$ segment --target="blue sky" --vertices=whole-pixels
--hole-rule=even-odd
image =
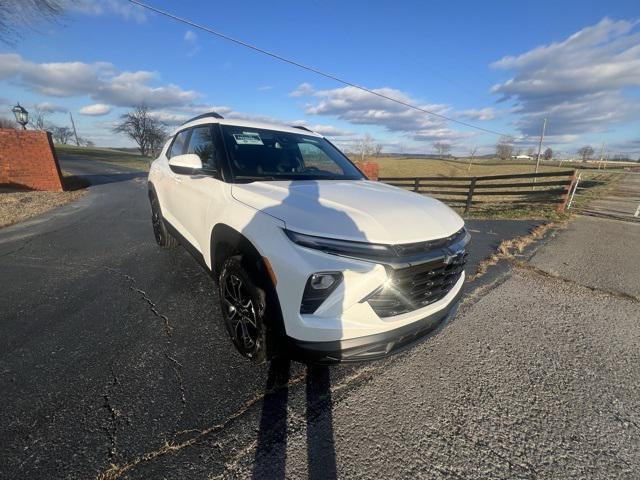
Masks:
[[[466,1],[448,2],[315,1],[227,2],[148,0],[148,3],[346,79],[459,120],[513,135],[524,150],[534,143],[544,116],[548,116],[548,145],[568,155],[584,144],[606,143],[610,152],[640,152],[640,6],[637,1],[489,2]],[[305,122],[347,148],[360,136],[368,132],[389,151],[432,152],[435,140],[451,143],[455,153],[464,154],[475,145],[483,152],[490,152],[498,137],[409,110],[290,66],[133,6],[122,0],[77,0],[59,24],[41,24],[36,32],[29,32],[17,46],[0,45],[0,108],[7,109],[16,101],[51,111],[49,122],[62,125],[69,122],[66,110],[73,112],[80,134],[104,146],[130,145],[129,141],[110,132],[114,120],[133,103],[147,101],[158,117],[173,124],[215,106],[223,115],[288,122]]]

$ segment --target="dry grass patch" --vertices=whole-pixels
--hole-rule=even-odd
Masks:
[[[561,223],[549,223],[535,227],[529,234],[502,241],[495,252],[489,257],[480,263],[476,274],[468,277],[468,281],[473,281],[485,274],[490,267],[496,265],[499,261],[504,259],[512,261],[517,253],[522,253],[528,246],[544,237],[549,230],[556,228],[564,228],[566,222]]]
[[[87,184],[83,180],[73,176],[65,176],[64,179],[68,191],[60,192],[37,191],[19,190],[7,188],[0,188],[0,228],[21,222],[46,212],[56,207],[75,201],[86,193],[86,188]]]

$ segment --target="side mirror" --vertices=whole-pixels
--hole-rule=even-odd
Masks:
[[[178,155],[170,158],[168,163],[171,168],[177,173],[184,174],[190,174],[194,172],[203,168],[202,162],[199,156],[195,154],[184,154],[182,155]]]

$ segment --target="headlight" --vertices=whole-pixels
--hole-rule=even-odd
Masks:
[[[288,230],[284,230],[289,239],[299,245],[309,248],[320,250],[325,252],[349,256],[370,257],[382,257],[395,255],[395,252],[391,246],[387,245],[362,242],[358,242],[319,237],[302,234]]]

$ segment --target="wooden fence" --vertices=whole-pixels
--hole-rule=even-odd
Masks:
[[[464,212],[468,213],[473,206],[495,206],[499,204],[519,205],[556,204],[558,212],[563,212],[566,206],[568,196],[576,177],[576,170],[504,175],[479,176],[471,177],[382,177],[378,180],[391,185],[408,189],[418,193],[425,194],[441,200],[449,205],[464,208]]]

